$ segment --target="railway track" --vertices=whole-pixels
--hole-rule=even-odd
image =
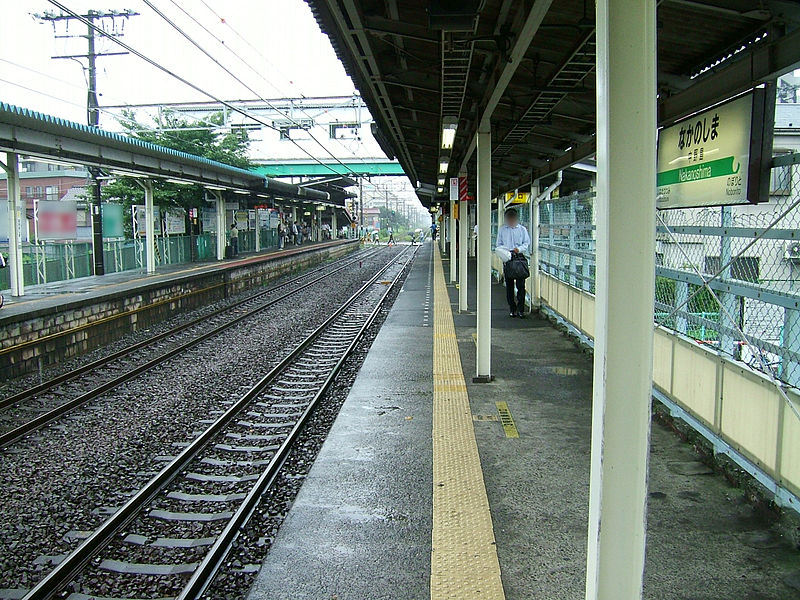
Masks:
[[[256,509],[263,494],[274,484],[281,468],[309,418],[341,368],[375,318],[385,300],[415,254],[410,247],[394,257],[264,377],[237,400],[233,402],[174,457],[162,457],[166,463],[156,475],[55,567],[52,571],[24,596],[24,600],[40,600],[65,596],[72,583],[71,600],[99,597],[131,598],[159,596],[184,600],[199,598],[212,581],[238,535]]]
[[[364,252],[342,264],[322,266],[220,309],[177,326],[25,390],[0,400],[0,448],[7,446],[63,416],[73,410],[206,340],[222,333],[229,328],[275,305],[302,290],[318,283],[376,254],[377,250]],[[93,384],[88,390],[76,384],[77,390],[63,389],[87,376],[91,377]],[[191,336],[186,340],[176,342],[175,336],[187,335]]]

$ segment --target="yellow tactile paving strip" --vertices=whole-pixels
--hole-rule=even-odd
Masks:
[[[433,431],[433,522],[431,568],[431,600],[454,599],[504,600],[504,596],[489,506],[473,426],[473,421],[457,343],[451,308],[438,249],[435,245],[434,276]]]

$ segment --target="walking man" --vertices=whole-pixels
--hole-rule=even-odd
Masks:
[[[520,226],[517,209],[511,208],[505,212],[504,224],[499,228],[496,241],[496,249],[505,256],[504,249],[508,254],[509,258],[504,260],[504,265],[503,269],[508,303],[511,317],[525,317],[525,299],[526,295],[525,280],[528,275],[520,276],[528,271],[527,261],[524,255],[528,251],[530,243],[530,237],[526,227]]]

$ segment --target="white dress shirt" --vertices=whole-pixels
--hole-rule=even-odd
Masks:
[[[527,228],[518,223],[514,227],[504,224],[499,228],[496,241],[496,248],[504,248],[510,252],[516,248],[523,254],[528,252],[530,241],[530,237]]]

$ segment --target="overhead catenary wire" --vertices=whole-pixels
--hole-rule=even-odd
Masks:
[[[236,113],[240,114],[272,130],[279,131],[280,129],[246,110],[226,101],[189,80],[123,41],[105,31],[81,15],[70,9],[63,3],[57,0],[47,0],[55,7],[70,15],[107,39],[159,70],[194,90]],[[344,172],[337,170],[334,166],[319,159],[291,138],[288,140],[293,144],[304,154],[328,171],[340,177],[347,177],[352,174],[351,170],[339,159],[334,155],[311,134],[309,133],[313,140],[318,144],[340,165],[344,168]],[[361,179],[377,189],[377,185],[361,176]],[[279,114],[286,114],[278,109]]]
[[[280,95],[288,97],[290,96],[265,77],[260,70],[255,67],[242,57],[241,54],[232,49],[225,41],[213,32],[188,11],[184,8],[175,0],[169,0],[172,4],[193,22],[201,28],[246,67]],[[205,2],[204,5],[240,39],[258,54],[258,56],[274,67],[274,66],[261,52],[224,19],[211,9]],[[348,148],[340,139],[334,140],[351,154],[356,157],[356,153]],[[322,113],[318,113],[316,116],[312,115],[304,108],[300,107],[301,112],[313,120]],[[287,114],[279,110],[268,102],[268,105],[286,118]],[[305,99],[306,95],[300,94],[301,99]],[[295,125],[299,124],[294,122]]]
[[[85,105],[74,102],[61,97],[50,94],[39,89],[29,87],[14,81],[0,78],[0,82],[8,84],[16,87],[68,105],[77,107],[85,110]],[[0,61],[25,69],[29,71],[58,81],[76,88],[85,89],[84,87],[74,83],[66,81],[30,68],[25,67],[4,59],[0,58]],[[173,140],[183,143],[190,143],[200,150],[203,149],[193,141],[178,137],[167,132],[158,132]],[[99,111],[115,118],[118,122],[126,119],[125,115],[118,114],[110,109],[102,107],[97,107]],[[202,121],[210,125],[217,126],[219,125],[206,121]],[[142,131],[155,132],[159,130],[145,129]]]
[[[190,35],[164,13],[154,5],[151,0],[141,0],[182,36],[201,52],[240,84],[271,108],[283,116],[290,122],[299,127],[303,126],[290,115],[281,111],[267,99],[262,96],[258,91],[244,81],[223,64]],[[308,130],[309,137],[348,172],[348,167],[337,157],[319,140]],[[301,146],[295,142],[295,145]]]
[[[261,119],[257,116],[209,92],[178,74],[121,40],[112,36],[88,20],[66,6],[58,0],[48,0],[51,4],[82,22],[86,25],[144,61],[194,90],[232,110],[255,121],[275,131],[280,129]],[[309,152],[295,141],[290,139],[302,152],[331,172],[341,177],[348,177],[347,167],[337,159],[332,157],[345,167],[346,173],[341,173]]]
[[[280,73],[280,69],[273,63],[255,46],[235,29],[228,20],[219,15],[205,0],[200,0],[203,5],[210,12],[237,37],[250,48],[263,60],[277,71]],[[287,77],[286,78],[291,85],[296,85]],[[300,92],[300,97],[305,98],[306,96]]]

